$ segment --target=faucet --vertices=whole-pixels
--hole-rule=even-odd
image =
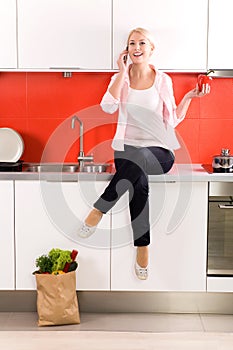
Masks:
[[[75,115],[74,115],[71,120],[71,128],[74,129],[75,129],[75,122],[78,121],[79,123],[79,134],[80,144],[79,153],[77,159],[79,163],[79,168],[81,172],[83,170],[84,162],[87,161],[92,162],[93,160],[93,155],[86,155],[85,157],[83,146],[83,134],[84,136],[83,129],[83,122]]]

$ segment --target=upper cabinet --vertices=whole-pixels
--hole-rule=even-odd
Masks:
[[[118,0],[113,0],[113,59],[115,64],[114,68],[117,68],[116,61],[120,52],[125,49],[127,37],[131,29],[138,27],[143,27],[151,31],[154,36],[156,45],[154,56],[154,63],[157,68],[168,70],[206,70],[207,62],[207,32],[208,10],[208,0],[197,0],[193,1],[181,0],[147,0],[145,3],[140,0],[130,0],[126,1]]]
[[[233,47],[230,39],[233,31],[232,13],[233,9],[233,4],[232,0],[209,0],[209,25],[208,48],[208,69],[233,69]]]
[[[0,63],[0,69],[6,69],[17,68],[17,48],[16,39],[17,35],[16,26],[16,0],[7,0],[7,5],[5,0],[0,0],[0,44],[1,48]]]
[[[40,0],[18,0],[18,39],[19,69],[26,69],[74,68],[78,69],[111,69],[111,0]],[[6,1],[1,0],[2,3]]]
[[[233,69],[233,47],[228,39],[233,31],[231,14],[233,9],[232,0],[147,0],[143,3],[139,0],[88,0],[0,0],[0,42],[2,49],[0,57],[0,70],[43,70],[54,69],[67,71],[72,70],[92,70],[96,71],[118,69],[117,60],[120,53],[125,48],[128,34],[133,28],[143,27],[149,30],[153,34],[156,46],[152,61],[158,69],[180,71],[204,71],[208,69],[223,70]]]

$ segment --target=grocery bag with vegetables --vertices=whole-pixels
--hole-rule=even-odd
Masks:
[[[37,301],[38,323],[39,326],[74,324],[80,323],[78,300],[76,292],[76,270],[78,266],[76,259],[78,252],[77,250],[62,250],[58,248],[53,248],[48,254],[39,256],[36,260],[36,264],[37,270],[32,273],[36,276],[37,290]]]
[[[75,260],[78,254],[77,250],[62,250],[58,248],[54,248],[47,254],[49,255],[42,255],[36,259],[36,266],[40,269],[36,271],[34,273],[50,274],[60,274],[70,272],[76,270],[78,266],[78,264]]]

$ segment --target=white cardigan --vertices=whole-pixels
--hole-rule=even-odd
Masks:
[[[119,73],[117,73],[112,76],[110,83],[106,92],[104,95],[100,104],[104,112],[111,114],[115,113],[119,108],[117,128],[112,144],[112,148],[115,150],[124,151],[124,139],[127,121],[127,116],[126,105],[128,96],[129,88],[129,75],[127,74],[125,75],[125,79],[121,93],[120,99],[114,98],[109,91],[110,86],[111,87]],[[182,118],[177,118],[176,111],[176,105],[173,90],[172,81],[170,77],[163,72],[156,70],[152,64],[151,66],[156,72],[156,86],[158,90],[158,93],[163,102],[163,118],[165,126],[169,130],[170,144],[171,149],[176,149],[180,147],[175,135],[174,128],[185,118],[185,114]]]

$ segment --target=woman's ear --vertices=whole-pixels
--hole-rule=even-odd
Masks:
[[[153,46],[151,46],[151,50],[150,55],[152,55],[154,51],[155,47]]]

